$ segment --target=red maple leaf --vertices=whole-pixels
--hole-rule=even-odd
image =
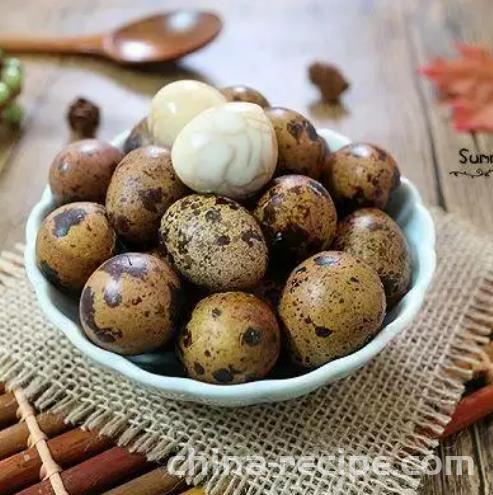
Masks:
[[[489,51],[483,48],[464,44],[458,44],[457,48],[461,56],[454,60],[436,59],[426,66],[420,67],[420,73],[424,75],[433,81],[447,103],[451,104],[454,127],[458,130],[465,131],[493,132],[493,56]]]

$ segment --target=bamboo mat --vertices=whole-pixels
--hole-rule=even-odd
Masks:
[[[200,495],[204,492],[198,488],[190,489],[178,478],[169,474],[166,469],[154,463],[148,462],[143,454],[131,453],[124,448],[115,446],[112,438],[99,436],[96,431],[89,432],[66,424],[62,416],[49,413],[39,413],[33,409],[35,421],[41,431],[50,455],[50,460],[44,459],[38,443],[33,445],[36,441],[26,419],[20,419],[21,411],[19,405],[23,398],[22,390],[7,392],[0,383],[0,494],[45,495],[101,495],[169,495],[173,494]],[[61,483],[56,489],[53,478],[49,479],[46,467],[51,460],[55,472],[60,478]]]

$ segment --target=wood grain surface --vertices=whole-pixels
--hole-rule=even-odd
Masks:
[[[453,177],[449,172],[460,169],[459,150],[463,148],[493,154],[493,136],[458,134],[451,127],[447,110],[438,103],[431,85],[417,74],[417,67],[436,56],[453,56],[456,41],[480,43],[493,49],[493,7],[490,0],[273,0],[156,1],[152,0],[23,0],[1,0],[0,33],[59,34],[86,34],[110,28],[131,18],[179,6],[207,6],[224,16],[225,29],[214,44],[176,64],[159,65],[138,70],[87,57],[25,56],[26,84],[21,99],[27,115],[21,132],[0,132],[0,249],[7,249],[22,238],[26,216],[44,188],[51,159],[69,138],[64,116],[68,105],[77,96],[85,96],[99,104],[104,116],[99,136],[108,139],[131,126],[146,113],[151,95],[166,82],[183,77],[202,79],[218,86],[245,83],[261,90],[273,104],[289,107],[305,113],[319,126],[327,126],[346,134],[353,139],[374,142],[394,152],[403,173],[415,182],[427,202],[462,214],[483,229],[493,230],[493,178]],[[428,477],[422,489],[423,494],[493,494],[493,421],[491,417],[465,431],[444,441],[438,455],[472,455],[475,467],[472,475],[454,476],[438,475]],[[307,66],[317,58],[338,64],[352,85],[339,107],[320,103],[317,91],[307,80]]]

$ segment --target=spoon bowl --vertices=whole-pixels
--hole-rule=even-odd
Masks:
[[[222,20],[215,14],[207,11],[185,10],[178,10],[152,16],[131,22],[110,32],[94,35],[63,38],[44,38],[0,36],[0,47],[11,52],[16,52],[62,54],[87,54],[103,56],[119,63],[132,64],[163,62],[175,60],[201,48],[210,42],[218,35],[222,28]]]
[[[215,38],[219,33],[222,27],[222,22],[218,16],[210,12],[190,11],[181,10],[165,14],[152,16],[129,24],[120,28],[115,31],[104,36],[103,41],[103,49],[112,58],[121,62],[134,63],[169,61],[179,58],[203,47]]]

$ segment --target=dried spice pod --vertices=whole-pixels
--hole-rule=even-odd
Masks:
[[[100,123],[100,109],[96,104],[85,98],[79,97],[70,104],[67,114],[67,118],[71,132],[71,141],[95,137],[98,128]]]
[[[319,88],[323,100],[332,103],[336,103],[339,99],[340,95],[348,89],[350,85],[338,68],[334,65],[318,61],[313,63],[309,67],[309,77],[311,82]]]

